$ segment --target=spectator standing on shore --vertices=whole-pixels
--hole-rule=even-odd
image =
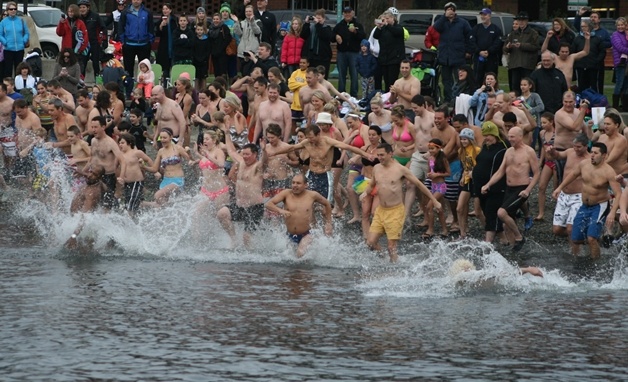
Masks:
[[[160,39],[156,57],[156,63],[162,66],[163,78],[169,78],[169,76],[174,54],[174,49],[173,45],[175,32],[178,27],[177,19],[172,12],[172,5],[166,2],[162,7],[162,15],[160,24],[156,28],[155,33]]]
[[[600,53],[600,55],[596,57],[595,67],[600,68],[604,68],[604,62],[606,49],[611,48],[611,36],[609,32],[600,26],[600,14],[597,12],[591,12],[589,16],[589,31],[600,40],[600,51],[604,52],[604,54]],[[581,20],[584,15],[589,11],[589,7],[581,7],[574,19],[574,28],[578,33],[582,31],[581,28],[582,25]],[[598,92],[603,93],[604,84],[605,70],[598,70],[596,74],[594,89],[598,89]],[[593,39],[590,44],[593,48]],[[576,49],[571,51],[576,52]],[[580,90],[584,90],[582,87]]]
[[[17,7],[16,3],[11,1],[7,4],[7,8],[8,15],[1,20],[0,25],[0,42],[4,48],[3,73],[2,78],[13,77],[13,72],[22,61],[24,56],[24,51],[26,44],[28,44],[30,35],[27,27],[23,19],[17,17]]]
[[[351,83],[350,92],[351,97],[357,97],[358,90],[357,60],[360,50],[360,43],[366,36],[362,24],[355,18],[355,14],[352,7],[345,7],[343,10],[343,20],[336,24],[333,30],[337,44],[337,65],[339,74],[338,91],[342,93],[346,91],[346,77],[348,68]]]
[[[481,83],[484,78],[485,73],[490,72],[497,73],[502,45],[502,30],[496,25],[491,23],[491,17],[492,11],[488,8],[483,8],[480,12],[481,23],[475,25],[471,31],[470,40],[473,52],[473,66],[475,73],[475,83]]]
[[[100,75],[100,68],[101,44],[106,41],[106,36],[107,30],[105,24],[98,14],[92,10],[90,0],[78,0],[80,17],[86,27],[90,46],[88,54],[81,57],[83,61],[82,69],[81,67],[83,78],[85,74],[87,63],[91,58],[94,73],[94,77]],[[134,2],[139,0],[134,0]]]
[[[261,35],[261,42],[266,42],[272,47],[274,47],[276,38],[277,28],[278,23],[274,14],[267,10],[268,0],[257,0],[256,3],[255,18],[261,21],[262,34]]]
[[[378,40],[380,49],[378,57],[378,61],[384,83],[383,92],[388,92],[390,88],[399,77],[400,69],[400,63],[405,57],[404,33],[403,28],[399,25],[390,9],[383,13],[383,18],[375,25],[378,29],[374,32],[373,37]],[[375,86],[377,89],[377,82]]]
[[[134,75],[135,57],[139,61],[150,58],[151,48],[151,44],[154,40],[154,29],[152,12],[143,5],[141,0],[132,0],[132,4],[122,13],[119,24],[120,32],[120,40],[123,44],[123,54],[125,71],[132,76]]]
[[[311,67],[315,67],[319,65],[323,65],[328,76],[332,57],[332,50],[330,45],[334,38],[334,33],[329,25],[325,25],[325,9],[320,9],[316,11],[314,16],[306,16],[304,25],[301,31],[301,38],[305,39],[305,44],[303,48],[302,55],[308,58]]]
[[[523,11],[517,15],[516,19],[518,22],[519,28],[510,33],[503,48],[504,53],[509,54],[509,63],[508,65],[510,90],[515,92],[518,96],[520,93],[520,83],[522,78],[529,77],[536,66],[539,47],[538,34],[535,30],[528,26],[528,13]]]
[[[434,28],[440,33],[440,39],[438,49],[438,61],[441,66],[442,79],[444,91],[444,101],[450,103],[454,101],[454,98],[452,90],[454,83],[457,83],[457,76],[459,67],[466,63],[466,59],[471,57],[471,47],[470,42],[471,28],[468,22],[464,19],[457,16],[456,11],[457,7],[454,3],[450,2],[444,6],[445,16],[434,24]]]

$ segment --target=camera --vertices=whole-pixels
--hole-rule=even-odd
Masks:
[[[487,92],[488,93],[493,91],[493,88],[490,86],[486,86],[484,90],[484,92]]]

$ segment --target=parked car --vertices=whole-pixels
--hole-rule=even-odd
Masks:
[[[63,12],[57,8],[52,7],[45,5],[33,4],[29,4],[27,10],[29,15],[34,21],[42,52],[43,58],[55,59],[58,55],[61,48],[61,37],[56,35],[56,28],[61,18]],[[18,16],[23,16],[23,4],[18,4]]]
[[[434,23],[436,17],[445,13],[440,9],[410,9],[406,10],[399,10],[398,20],[401,26],[407,29],[410,35],[406,43],[409,47],[424,49],[425,47],[424,42],[426,30]],[[496,24],[501,30],[504,35],[511,33],[513,21],[515,16],[508,13],[492,12],[492,23]],[[462,18],[468,21],[471,27],[473,27],[482,21],[480,19],[479,11],[463,10],[458,10],[456,13],[458,17]]]

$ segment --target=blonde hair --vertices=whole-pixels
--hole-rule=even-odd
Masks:
[[[241,108],[241,103],[239,99],[236,96],[232,95],[227,95],[223,100],[228,104],[233,107],[236,111],[239,111]]]
[[[211,116],[212,121],[216,121],[222,123],[224,123],[225,113],[222,111],[215,111]]]
[[[338,110],[337,106],[334,102],[330,101],[325,104],[323,108],[323,111],[329,113],[333,116],[337,116],[338,112]]]
[[[449,270],[448,273],[450,277],[456,276],[464,272],[476,270],[476,268],[472,262],[466,259],[459,259],[455,261],[454,261]]]
[[[380,106],[380,107],[383,106],[383,102],[382,97],[380,92],[377,92],[372,98],[370,102],[371,106],[372,104],[376,104]]]

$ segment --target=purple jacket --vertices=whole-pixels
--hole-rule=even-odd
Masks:
[[[618,65],[620,61],[620,56],[623,54],[628,54],[628,41],[625,33],[621,33],[616,31],[612,34],[611,39],[613,60],[614,66]]]

